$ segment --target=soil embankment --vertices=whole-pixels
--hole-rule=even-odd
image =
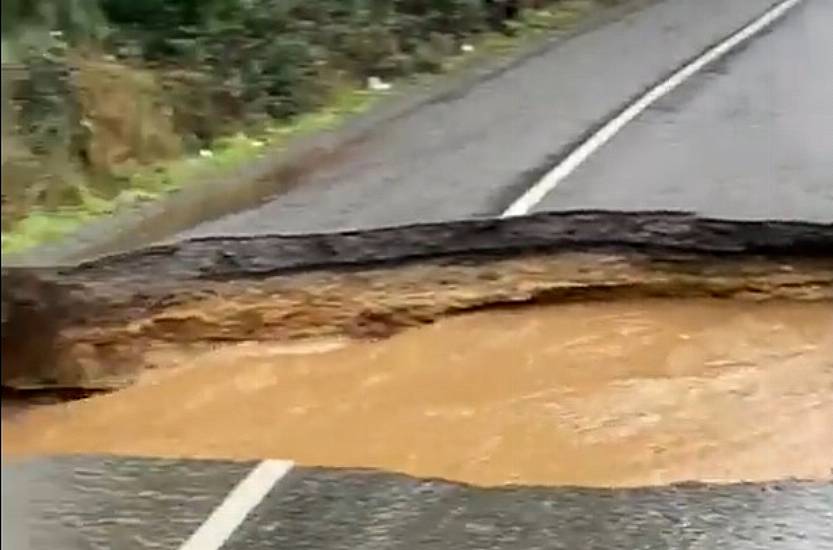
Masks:
[[[690,297],[704,296],[815,301],[833,299],[833,224],[709,221],[684,214],[650,213],[578,212],[540,215],[499,221],[480,220],[324,235],[204,239],[150,248],[60,270],[11,269],[3,272],[3,385],[17,389],[78,387],[90,389],[122,387],[155,365],[152,355],[161,350],[234,341],[283,341],[314,337],[378,337],[457,313],[504,305],[659,296]]]

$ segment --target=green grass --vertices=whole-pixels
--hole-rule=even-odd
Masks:
[[[170,162],[139,169],[126,176],[125,189],[111,200],[95,195],[83,182],[76,185],[82,192],[79,206],[62,208],[52,211],[36,210],[30,213],[10,230],[2,232],[2,250],[4,254],[20,252],[42,243],[53,241],[77,231],[82,226],[97,218],[159,199],[188,185],[192,185],[208,176],[215,176],[231,171],[255,160],[267,153],[276,154],[292,139],[335,128],[346,119],[368,109],[382,95],[354,88],[344,90],[335,96],[331,104],[318,111],[302,115],[289,122],[268,127],[253,137],[242,133],[219,140],[208,150]]]
[[[381,95],[353,88],[344,90],[335,96],[330,105],[318,111],[302,115],[287,123],[273,125],[254,135],[240,133],[217,140],[209,150],[203,150],[199,154],[134,172],[130,177],[126,186],[129,191],[139,191],[139,200],[149,200],[177,190],[189,183],[197,181],[207,175],[218,174],[238,168],[268,153],[273,154],[280,151],[286,143],[295,138],[335,128],[347,118],[366,110]],[[136,202],[128,200],[123,202],[131,203]]]

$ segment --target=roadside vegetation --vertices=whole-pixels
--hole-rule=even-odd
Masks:
[[[358,113],[403,80],[448,70],[473,51],[511,49],[516,37],[567,26],[596,5],[617,0],[4,0],[2,4],[2,141],[2,252],[15,252],[71,232],[86,221],[144,201],[155,200],[206,174],[245,163],[291,138],[335,126],[347,115]]]

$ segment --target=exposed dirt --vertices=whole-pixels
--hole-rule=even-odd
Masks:
[[[101,281],[55,289],[35,281],[31,292],[24,292],[28,281],[7,282],[25,301],[3,332],[3,385],[18,388],[67,387],[116,388],[131,384],[142,372],[160,365],[155,357],[160,350],[216,342],[261,340],[270,342],[334,336],[365,339],[389,336],[404,328],[425,324],[453,314],[497,306],[601,299],[618,300],[648,296],[698,297],[703,296],[733,297],[751,300],[782,298],[811,301],[833,299],[833,263],[826,259],[791,260],[691,258],[663,261],[633,253],[560,253],[487,261],[430,261],[402,266],[287,274],[255,280],[174,282],[170,287]]]
[[[833,303],[819,302],[654,299],[563,304],[466,315],[409,330],[381,342],[326,340],[293,345],[262,342],[227,343],[213,347],[156,349],[154,360],[168,368],[145,374],[142,382],[120,392],[27,412],[3,423],[3,451],[12,455],[64,452],[108,452],[146,455],[247,458],[262,457],[292,458],[304,464],[381,467],[423,476],[436,476],[481,484],[526,483],[601,485],[643,485],[694,479],[716,481],[827,477],[833,462]]]

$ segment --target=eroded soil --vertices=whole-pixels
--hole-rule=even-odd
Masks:
[[[153,361],[164,368],[144,374],[138,384],[121,391],[66,404],[43,407],[3,421],[3,452],[8,455],[109,452],[145,455],[236,458],[288,457],[304,464],[376,467],[488,485],[511,483],[537,484],[638,485],[690,480],[723,481],[829,477],[833,461],[833,304],[826,300],[816,302],[727,300],[694,298],[625,300],[524,307],[467,314],[405,331],[377,342],[336,339],[289,344],[265,340],[156,350]]]
[[[118,276],[73,280],[51,289],[46,286],[27,289],[28,281],[4,281],[4,287],[16,288],[21,295],[3,332],[3,386],[19,389],[81,388],[89,390],[120,388],[130,384],[148,370],[165,365],[156,358],[168,349],[198,348],[211,343],[258,341],[269,342],[328,337],[384,338],[404,329],[429,323],[458,314],[498,307],[590,301],[618,301],[657,296],[734,298],[753,301],[779,299],[812,302],[833,300],[833,262],[827,258],[783,259],[685,256],[662,259],[639,253],[592,253],[566,252],[493,260],[436,259],[387,267],[371,267],[349,270],[323,270],[271,276],[259,279],[169,281],[161,275],[140,283],[119,278],[132,271],[124,267]]]

